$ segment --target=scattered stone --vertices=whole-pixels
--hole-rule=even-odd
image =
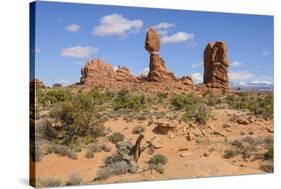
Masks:
[[[188,151],[190,149],[186,147],[181,147],[177,150],[180,151]]]

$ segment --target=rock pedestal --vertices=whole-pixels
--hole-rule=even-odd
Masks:
[[[161,81],[174,80],[176,79],[173,73],[169,72],[166,67],[165,64],[164,60],[160,57],[159,53],[160,47],[160,39],[158,33],[153,28],[149,28],[147,32],[145,44],[145,48],[150,54],[150,60],[149,71],[147,79],[149,81],[153,81],[157,82]]]

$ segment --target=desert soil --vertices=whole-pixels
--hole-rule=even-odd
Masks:
[[[144,142],[151,139],[156,136],[159,143],[162,147],[154,152],[162,154],[168,158],[168,162],[164,167],[164,173],[160,174],[155,171],[146,171],[133,174],[128,173],[123,175],[113,176],[105,180],[99,181],[94,181],[97,171],[103,164],[103,160],[116,152],[115,145],[109,142],[105,143],[113,148],[110,152],[103,152],[95,153],[94,157],[89,159],[85,157],[85,149],[78,153],[78,159],[76,160],[52,154],[45,155],[40,162],[36,162],[36,174],[38,179],[42,179],[50,177],[56,177],[66,181],[72,173],[78,173],[83,179],[83,183],[109,183],[154,180],[191,178],[202,177],[265,173],[260,170],[261,160],[249,161],[244,161],[241,157],[237,157],[226,159],[223,156],[224,150],[231,148],[229,142],[248,136],[254,137],[260,137],[273,136],[273,133],[268,131],[273,130],[273,124],[272,120],[265,120],[261,118],[255,118],[254,122],[246,125],[231,121],[232,115],[246,116],[245,112],[239,110],[219,109],[212,110],[213,117],[206,123],[203,136],[194,129],[194,134],[190,141],[186,138],[184,126],[190,123],[180,122],[177,123],[177,130],[165,135],[156,133],[152,130],[155,128],[155,123],[149,125],[147,120],[142,121],[134,120],[130,122],[125,121],[122,117],[105,122],[105,127],[109,128],[114,132],[120,132],[125,135],[125,140],[129,140],[134,143],[138,136],[132,133],[132,129],[136,126],[140,125],[145,126],[144,138]],[[140,170],[146,166],[146,163],[152,155],[144,151],[138,162]],[[224,128],[223,125],[226,122],[231,128]],[[158,122],[166,121],[159,119]],[[98,140],[105,140],[102,137]],[[181,147],[185,150],[180,151]]]

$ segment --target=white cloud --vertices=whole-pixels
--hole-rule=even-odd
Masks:
[[[166,30],[170,28],[173,28],[175,25],[171,23],[166,22],[162,22],[154,26],[153,27],[158,30]]]
[[[260,84],[272,85],[273,83],[273,81],[259,80],[253,80],[255,81],[251,81],[250,84],[257,84],[255,85]]]
[[[262,54],[262,56],[268,56],[270,53],[267,51],[263,51]]]
[[[195,72],[197,73],[192,73],[191,75],[192,79],[195,83],[199,83],[203,82],[203,74],[199,72]]]
[[[161,35],[167,35],[168,34],[168,30],[158,30],[158,34]]]
[[[92,33],[93,35],[102,36],[110,36],[115,35],[120,37],[124,37],[129,32],[137,32],[142,28],[143,24],[142,20],[130,20],[124,17],[120,14],[110,14],[112,15],[107,15],[103,17],[99,20],[100,24],[100,25],[94,28],[93,29]]]
[[[192,68],[195,68],[203,66],[203,61],[201,61],[195,64],[192,64]]]
[[[69,57],[82,58],[87,57],[92,54],[98,51],[98,49],[94,47],[88,46],[83,47],[81,46],[74,46],[76,47],[72,47],[64,49],[61,50],[61,56]]]
[[[114,66],[113,69],[115,71],[119,69],[119,66]]]
[[[141,75],[147,76],[149,72],[149,67],[146,67],[142,70]]]
[[[173,44],[175,43],[179,43],[187,41],[192,41],[194,39],[195,35],[191,33],[182,32],[178,32],[174,34],[169,36],[167,35],[162,37],[161,39],[161,43],[165,44],[169,43]]]
[[[236,72],[231,72],[229,73],[229,77],[231,81],[238,81],[240,82],[247,81],[247,80],[255,78],[255,74],[247,71],[240,71]]]
[[[230,63],[230,66],[233,67],[238,67],[242,66],[242,63],[238,61],[234,61]]]
[[[80,27],[79,25],[75,24],[71,24],[67,26],[64,28],[64,29],[70,32],[75,32],[79,31]]]

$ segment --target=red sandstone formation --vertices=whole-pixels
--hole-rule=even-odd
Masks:
[[[30,87],[45,88],[47,87],[45,85],[41,80],[37,79],[33,79],[30,83]]]
[[[203,80],[204,84],[208,87],[215,88],[221,88],[226,89],[229,87],[228,78],[228,66],[227,51],[227,47],[225,42],[217,41],[219,42],[213,42],[208,44],[205,49],[204,54],[204,76]]]
[[[115,72],[111,64],[108,64],[99,59],[95,59],[90,61],[81,69],[82,78],[81,76],[80,80],[80,83],[85,85],[92,86],[113,87],[111,86],[116,85],[120,82],[126,84],[130,83],[134,83],[138,81],[138,79],[132,75],[127,67],[122,67],[118,68]]]
[[[184,85],[194,85],[193,81],[191,76],[184,76],[181,78],[180,79]]]
[[[166,67],[165,64],[164,60],[159,56],[160,44],[160,39],[158,33],[153,28],[149,28],[147,32],[145,44],[145,48],[150,54],[150,60],[149,71],[147,79],[149,81],[155,81],[157,82],[161,81],[174,80],[176,79],[173,73],[169,72]]]

